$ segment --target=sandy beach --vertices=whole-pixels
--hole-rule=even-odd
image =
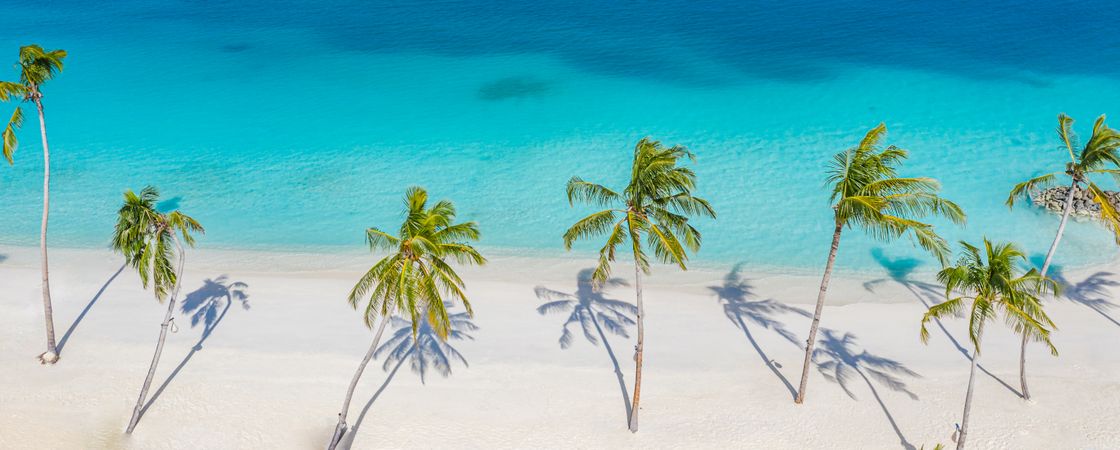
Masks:
[[[724,270],[679,271],[658,267],[646,284],[648,316],[640,433],[632,434],[626,428],[626,400],[633,375],[632,341],[599,324],[571,324],[571,345],[563,349],[559,341],[570,312],[539,313],[536,308],[567,293],[580,297],[578,273],[594,261],[506,257],[463,272],[476,313],[463,331],[473,338],[448,342],[465,359],[426,353],[423,380],[411,359],[395,360],[382,353],[361,382],[351,412],[353,448],[920,448],[948,442],[959,418],[970,365],[960,346],[968,344],[962,320],[934,325],[929,346],[919,342],[919,319],[926,306],[942,296],[927,273],[842,274],[833,282],[823,320],[821,368],[813,370],[805,405],[792,403],[818,275],[792,276]],[[368,255],[285,254],[201,250],[189,252],[175,334],[170,335],[153,387],[154,399],[132,437],[122,434],[155,345],[164,308],[142,289],[137,275],[109,251],[52,249],[51,281],[62,359],[55,367],[41,366],[34,357],[44,349],[36,249],[15,247],[0,249],[0,447],[11,449],[135,448],[152,449],[321,449],[330,436],[346,386],[372,335],[343,298],[371,259]],[[1120,447],[1120,352],[1120,309],[1107,309],[1120,287],[1108,266],[1063,274],[1071,286],[1066,297],[1046,304],[1059,329],[1053,336],[1060,358],[1035,345],[1028,356],[1032,402],[1018,397],[1018,339],[1003,327],[992,327],[985,340],[970,432],[970,448],[1061,449]],[[621,285],[602,292],[602,298],[633,302],[633,289]],[[621,264],[615,272],[624,278],[633,271]]]

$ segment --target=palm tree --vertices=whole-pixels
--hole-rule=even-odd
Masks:
[[[1060,175],[1067,175],[1070,180],[1070,187],[1067,193],[1062,214],[1055,237],[1046,255],[1040,274],[1046,276],[1051,266],[1052,261],[1064,232],[1067,221],[1073,208],[1076,191],[1083,185],[1094,194],[1093,201],[1100,206],[1101,218],[1114,234],[1120,245],[1120,215],[1101,189],[1088,177],[1092,174],[1108,174],[1120,180],[1120,170],[1105,167],[1111,166],[1120,167],[1120,133],[1104,124],[1105,116],[1101,115],[1094,125],[1092,134],[1089,140],[1080,151],[1075,151],[1077,138],[1072,129],[1073,119],[1063,113],[1058,115],[1059,125],[1057,131],[1062,143],[1070,158],[1064,171],[1046,174],[1017,184],[1011,191],[1006,203],[1009,207],[1013,207],[1017,198],[1029,199],[1030,195],[1037,190],[1055,183]],[[1020,352],[1020,377],[1023,399],[1030,399],[1025,372],[1025,354],[1028,338],[1023,335]]]
[[[179,288],[185,255],[177,231],[186,244],[193,247],[195,242],[192,233],[204,233],[203,227],[194,219],[178,211],[163,213],[157,210],[155,206],[159,198],[158,189],[148,185],[138,195],[130,189],[124,193],[124,202],[119,211],[112,241],[112,248],[126,258],[126,263],[137,270],[145,290],[151,284],[156,299],[161,302],[167,299],[168,307],[161,325],[161,329],[155,352],[126,432],[131,433],[139,421],[163,348],[168,328],[171,324]],[[176,267],[172,268],[171,259],[177,259]]]
[[[422,314],[440,339],[446,340],[452,330],[452,323],[444,303],[444,297],[462,302],[469,316],[473,316],[473,311],[464,291],[465,285],[446,260],[452,259],[461,264],[483,265],[487,260],[467,242],[479,240],[480,234],[476,222],[455,223],[456,209],[449,200],[442,200],[429,207],[427,191],[419,187],[411,187],[405,193],[405,218],[396,237],[376,228],[369,228],[365,236],[372,251],[385,251],[389,253],[371,267],[360,279],[349,294],[348,301],[356,309],[360,301],[366,298],[363,316],[365,325],[371,329],[377,318],[382,318],[372,342],[350,383],[329,448],[335,449],[347,429],[346,419],[353,393],[368,362],[373,358],[382,334],[392,315],[399,314],[408,316],[414,336]]]
[[[567,194],[570,205],[578,201],[610,208],[592,214],[578,221],[569,228],[563,236],[565,247],[570,250],[575,241],[604,234],[608,235],[606,244],[599,250],[599,262],[592,276],[593,281],[601,284],[610,279],[611,263],[615,260],[617,247],[628,241],[634,259],[637,314],[637,343],[635,347],[635,376],[629,425],[632,432],[638,431],[638,416],[644,344],[644,305],[642,300],[641,273],[650,274],[649,257],[643,247],[643,239],[659,261],[677,265],[685,271],[688,257],[686,249],[697,252],[701,244],[701,235],[689,222],[689,216],[699,214],[714,218],[716,213],[707,201],[692,194],[695,184],[695,174],[691,169],[677,165],[683,157],[695,162],[695,156],[682,146],[665,147],[659,142],[644,138],[635,146],[629,183],[621,193],[574,176],[567,184]]]
[[[946,267],[938,273],[938,280],[945,285],[946,302],[930,307],[923,317],[921,324],[921,340],[928,344],[929,334],[927,326],[930,321],[952,315],[958,315],[967,309],[969,337],[973,347],[973,355],[961,424],[957,441],[957,450],[963,449],[965,444],[976,370],[981,351],[981,342],[986,323],[1000,316],[1018,333],[1045,343],[1056,356],[1057,352],[1050,340],[1050,332],[1055,326],[1042,309],[1039,296],[1046,293],[1057,294],[1058,284],[1034,269],[1022,274],[1017,265],[1028,263],[1025,255],[1011,243],[995,244],[984,238],[984,250],[962,241],[963,252],[956,266]],[[953,297],[959,291],[961,296]]]
[[[42,100],[42,85],[63,69],[63,60],[67,55],[65,50],[44,50],[40,45],[32,44],[20,48],[18,67],[20,71],[19,82],[8,82],[0,81],[0,101],[6,102],[16,98],[21,102],[31,102],[35,104],[39,119],[44,162],[43,199],[40,239],[41,273],[42,279],[42,297],[44,306],[47,340],[47,351],[38,356],[42,364],[54,364],[59,358],[54,334],[53,311],[50,294],[47,247],[46,239],[48,222],[49,200],[50,158]],[[0,136],[2,140],[2,154],[8,162],[12,164],[12,155],[18,145],[15,130],[22,126],[23,118],[22,110],[18,105]]]
[[[842,232],[845,227],[859,227],[874,238],[886,241],[906,235],[944,263],[949,253],[948,245],[935,231],[933,226],[919,220],[928,216],[941,216],[959,224],[964,222],[965,214],[956,204],[937,195],[940,185],[935,179],[922,177],[906,178],[896,176],[898,167],[908,156],[908,151],[892,146],[880,149],[880,143],[888,131],[882,123],[869,131],[857,146],[835,154],[828,170],[827,183],[832,186],[831,202],[834,213],[834,233],[807,341],[800,384],[795,402],[800,404],[804,401],[812,355],[822,311]]]

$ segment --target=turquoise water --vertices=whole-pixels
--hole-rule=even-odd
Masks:
[[[1097,114],[1120,113],[1120,33],[1114,29],[1120,14],[1104,2],[989,2],[981,9],[968,2],[837,3],[799,0],[780,7],[752,2],[662,2],[658,6],[585,2],[500,3],[446,0],[421,7],[335,1],[315,3],[177,2],[153,6],[145,3],[9,5],[0,51],[14,62],[18,46],[30,42],[70,51],[65,73],[46,87],[47,119],[53,153],[52,246],[106,246],[122,190],[156,184],[173,205],[198,218],[208,229],[201,245],[220,248],[331,251],[360,250],[365,226],[393,227],[405,186],[420,185],[459,204],[462,217],[481,222],[484,246],[494,251],[560,256],[562,230],[590,209],[568,207],[563,185],[572,174],[617,185],[623,182],[632,145],[644,135],[692,148],[698,155],[699,192],[715,204],[720,219],[700,222],[706,243],[696,260],[713,266],[742,261],[752,265],[807,270],[822,266],[832,229],[822,171],[830,155],[856,143],[867,129],[884,120],[890,129],[889,141],[913,152],[906,174],[936,176],[970,215],[967,228],[943,227],[948,239],[1014,239],[1036,254],[1047,250],[1057,219],[1026,207],[1010,213],[1002,203],[1014,182],[1064,164],[1053,129],[1059,112],[1071,114],[1086,135]],[[38,234],[41,158],[35,120],[27,121],[14,167],[0,167],[0,245],[34,244]],[[1116,253],[1107,233],[1092,223],[1072,224],[1057,261],[1069,267],[1110,261]],[[841,246],[840,264],[851,269],[876,268],[872,250],[883,245],[849,232]],[[891,257],[920,255],[904,240],[886,250]],[[0,79],[14,79],[15,71],[4,69]]]

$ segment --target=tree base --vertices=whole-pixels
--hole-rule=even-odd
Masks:
[[[57,353],[50,351],[38,355],[38,359],[42,365],[52,365],[56,363],[59,359],[59,355]]]

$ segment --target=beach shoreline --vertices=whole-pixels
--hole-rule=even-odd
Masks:
[[[810,307],[819,282],[817,277],[657,269],[647,285],[647,346],[642,429],[636,436],[626,430],[623,394],[602,338],[606,337],[626,384],[632,378],[631,339],[607,332],[591,343],[578,323],[570,326],[574,341],[565,349],[558,343],[567,314],[541,314],[537,286],[563,293],[578,293],[577,273],[594,261],[536,262],[516,258],[462,271],[475,309],[473,338],[449,343],[469,362],[450,360],[447,378],[430,367],[423,382],[407,361],[394,372],[381,355],[361,382],[350,417],[353,422],[376,393],[376,398],[355,435],[354,448],[548,448],[561,441],[574,448],[766,447],[771,448],[880,448],[948,442],[958,416],[969,364],[956,345],[966,341],[962,321],[945,321],[926,347],[918,341],[918,326],[925,302],[937,301],[939,293],[921,278],[841,277],[834,282],[823,318],[823,358],[862,355],[893,361],[897,366],[865,367],[842,376],[843,386],[813,369],[806,405],[794,406],[787,382],[796,384]],[[6,248],[0,270],[0,404],[0,441],[11,448],[320,448],[329,437],[345,386],[372,335],[343,299],[371,257],[332,260],[320,269],[291,270],[283,258],[240,265],[223,252],[191,251],[184,276],[183,300],[196,305],[216,284],[244,283],[248,308],[235,301],[201,343],[207,317],[192,326],[192,312],[176,311],[177,332],[170,335],[153,390],[174,374],[130,438],[121,433],[152,350],[164,308],[140,288],[139,278],[108,250],[52,250],[52,281],[58,330],[65,337],[58,366],[41,366],[34,360],[43,340],[35,253]],[[1017,338],[1002,329],[986,335],[983,363],[992,373],[979,381],[971,438],[979,448],[1103,448],[1120,440],[1109,408],[1120,399],[1120,357],[1100,345],[1120,337],[1120,325],[1108,322],[1118,314],[1062,299],[1048,307],[1060,330],[1053,337],[1063,356],[1053,359],[1038,345],[1028,352],[1034,404],[1017,398]],[[734,318],[725,314],[728,294],[749,306],[770,300],[782,309]],[[630,289],[619,285],[603,295],[632,303]],[[1075,283],[1107,267],[1066,274]],[[1112,299],[1118,287],[1106,285],[1092,295]],[[880,383],[873,370],[902,385]]]

